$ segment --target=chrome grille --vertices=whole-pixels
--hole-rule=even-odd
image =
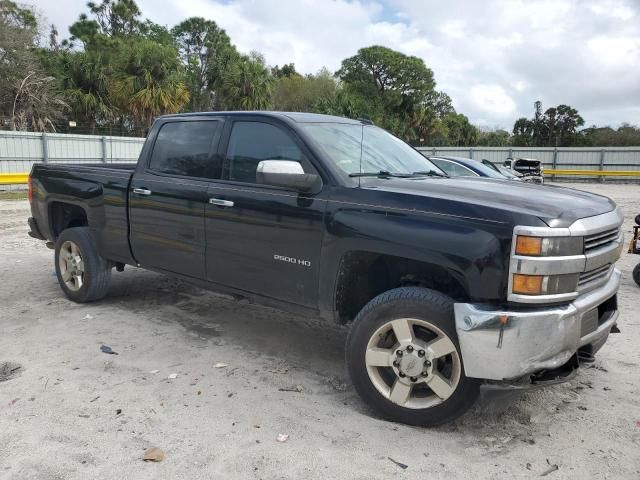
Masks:
[[[585,236],[584,239],[584,249],[585,253],[598,248],[609,245],[618,239],[620,232],[620,228],[616,227],[605,231]]]
[[[611,266],[611,264],[608,264],[601,267],[594,269],[590,271],[584,272],[579,275],[578,286],[579,289],[585,286],[590,283],[603,279],[608,277]]]

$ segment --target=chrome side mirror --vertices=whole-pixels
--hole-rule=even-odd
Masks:
[[[256,174],[256,180],[258,184],[271,185],[290,189],[306,193],[318,193],[322,185],[321,179],[318,175],[305,173],[301,164],[297,161],[283,160],[265,160],[258,163]]]

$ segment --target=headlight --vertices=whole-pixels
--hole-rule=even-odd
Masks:
[[[583,237],[541,237],[518,235],[516,238],[515,255],[540,257],[553,256],[562,256],[583,255]]]
[[[575,290],[579,278],[579,274],[550,275],[535,275],[513,274],[512,292],[515,294],[528,295],[549,295],[570,293]]]

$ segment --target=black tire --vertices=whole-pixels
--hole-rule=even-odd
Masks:
[[[464,413],[475,403],[479,395],[479,381],[465,377],[463,364],[455,328],[452,299],[436,291],[418,287],[403,287],[388,291],[376,297],[367,304],[357,316],[349,333],[346,346],[346,359],[349,373],[356,390],[363,400],[384,418],[407,424],[423,426],[434,426],[450,422]],[[425,408],[408,408],[393,402],[379,391],[371,379],[365,363],[365,353],[371,340],[376,341],[373,336],[392,320],[402,318],[416,319],[427,322],[435,326],[449,338],[455,347],[459,360],[459,378],[457,386],[450,396],[436,405]],[[386,376],[391,368],[384,368]],[[415,386],[412,386],[410,396],[413,394]],[[411,329],[415,332],[413,325]]]
[[[634,280],[639,287],[640,285],[640,264],[639,264],[634,267],[632,275]]]
[[[639,214],[637,216],[636,214],[635,220],[634,218],[636,225],[640,225],[640,214]]]
[[[56,240],[55,253],[55,265],[57,278],[61,288],[67,297],[74,302],[81,303],[91,302],[104,298],[108,292],[113,264],[98,255],[92,233],[88,227],[76,227],[64,230]],[[82,283],[76,291],[65,284],[60,259],[62,246],[70,244],[64,242],[71,242],[76,245],[79,250],[83,265]]]

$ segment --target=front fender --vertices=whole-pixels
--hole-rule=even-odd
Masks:
[[[327,217],[326,228],[327,234],[323,246],[320,276],[320,293],[321,309],[335,310],[336,288],[342,260],[348,252],[358,251],[388,255],[428,263],[445,269],[462,285],[469,299],[504,300],[506,296],[508,264],[512,230],[510,225],[476,221],[472,219],[436,215],[414,211],[396,211],[378,208],[353,207],[336,210]]]

